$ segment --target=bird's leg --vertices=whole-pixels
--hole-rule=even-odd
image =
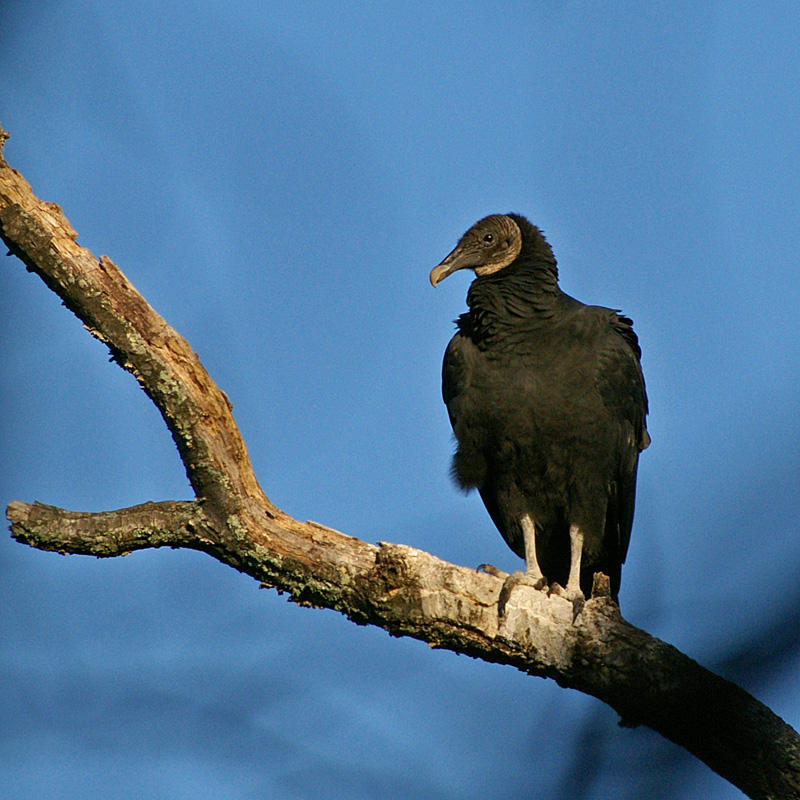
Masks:
[[[546,579],[541,570],[536,555],[535,525],[530,515],[526,513],[519,519],[522,530],[525,554],[526,572],[516,571],[506,577],[502,586],[498,600],[498,615],[503,617],[505,606],[512,591],[519,584],[524,583],[540,590],[546,588]]]
[[[580,586],[580,570],[584,536],[578,525],[570,525],[570,568],[566,587],[562,588],[558,584],[554,584],[552,588],[553,593],[563,596],[572,602],[574,614],[573,619],[577,617],[586,601]]]
[[[584,535],[576,525],[570,525],[570,548],[571,552],[570,569],[566,589],[568,594],[574,594],[581,593],[580,584],[580,569]]]
[[[545,579],[537,560],[536,551],[536,542],[535,525],[529,514],[522,515],[521,522],[525,552],[526,572],[526,577],[535,583],[540,583],[545,584]]]

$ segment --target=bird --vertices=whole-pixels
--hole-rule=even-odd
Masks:
[[[473,224],[453,249],[429,274],[434,287],[454,272],[467,268],[476,274],[467,293],[468,310],[455,320],[457,329],[445,351],[442,369],[442,393],[457,444],[452,463],[452,477],[464,491],[477,489],[494,524],[512,551],[525,560],[525,572],[514,572],[508,590],[521,581],[569,598],[577,616],[591,592],[596,571],[609,577],[610,595],[618,605],[622,565],[628,550],[632,526],[639,455],[651,442],[647,429],[648,402],[641,364],[641,350],[631,319],[614,309],[581,303],[559,288],[557,261],[542,231],[520,214],[491,214]]]

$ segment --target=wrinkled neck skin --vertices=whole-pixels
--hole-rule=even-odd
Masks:
[[[475,279],[468,290],[467,301],[470,311],[460,316],[457,322],[460,331],[469,336],[480,347],[488,347],[509,335],[538,326],[550,318],[560,295],[556,260],[549,246],[539,230],[522,218],[511,214],[521,229],[523,240],[520,256],[508,266],[496,273]]]

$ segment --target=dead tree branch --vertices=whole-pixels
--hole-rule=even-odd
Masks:
[[[57,205],[38,200],[23,177],[5,163],[0,152],[0,233],[10,252],[44,280],[94,336],[107,344],[115,361],[132,374],[160,411],[171,432],[196,495],[195,501],[148,503],[112,512],[86,513],[15,501],[6,508],[14,539],[40,549],[108,557],[143,548],[167,546],[199,549],[265,584],[286,592],[298,603],[336,609],[357,623],[378,625],[395,635],[409,635],[437,647],[516,667],[602,699],[616,710],[626,724],[646,724],[688,750],[753,798],[800,798],[800,738],[794,730],[745,691],[699,666],[674,648],[627,623],[607,595],[594,596],[573,623],[571,603],[524,586],[514,589],[501,617],[497,612],[502,579],[445,562],[405,545],[366,543],[320,524],[295,520],[275,507],[260,489],[225,394],[216,386],[187,342],[150,307],[117,266],[105,256],[98,258],[76,243],[77,235]],[[0,128],[0,149],[7,136]]]

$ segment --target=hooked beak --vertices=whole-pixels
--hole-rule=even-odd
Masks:
[[[457,270],[479,266],[469,251],[457,246],[442,262],[431,270],[429,278],[433,287],[436,287],[439,282]]]

